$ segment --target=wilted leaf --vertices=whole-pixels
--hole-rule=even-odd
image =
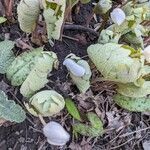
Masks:
[[[56,91],[50,90],[44,90],[46,91],[42,91],[37,93],[33,96],[31,97],[29,101],[29,105],[26,103],[25,105],[28,111],[35,116],[39,116],[37,115],[39,114],[46,117],[47,116],[51,116],[57,113],[58,113],[64,108],[65,104],[64,98],[58,93]],[[31,108],[30,106],[31,104]]]
[[[20,27],[24,32],[30,33],[35,30],[36,25],[40,12],[40,0],[21,0],[17,8],[18,18],[19,23]]]
[[[81,118],[78,110],[77,107],[76,107],[74,102],[69,98],[68,98],[65,100],[67,109],[70,115],[71,114],[73,117],[74,118],[78,120],[81,121]]]
[[[130,111],[137,112],[149,112],[150,110],[150,98],[145,97],[137,98],[133,98],[124,96],[120,94],[118,94],[114,96],[114,100],[118,106],[119,105],[121,107]]]
[[[66,5],[66,0],[56,1],[52,1],[44,0],[44,4],[43,4],[45,8],[44,7],[43,15],[46,23],[47,29],[48,39],[53,39],[51,38],[58,40],[60,38],[61,30],[63,24],[65,11]]]
[[[0,43],[0,73],[2,74],[6,73],[6,71],[12,62],[15,58],[14,54],[13,53],[12,49],[14,46],[14,42],[6,40],[1,42]]]
[[[0,17],[0,24],[5,22],[7,19],[3,17]]]
[[[133,97],[135,98],[148,96],[146,95],[150,94],[150,81],[145,81],[143,85],[139,87],[135,86],[135,84],[130,83],[132,84],[118,84],[118,87],[117,91],[121,94],[128,97]]]
[[[85,136],[95,137],[100,136],[104,133],[103,124],[102,122],[96,114],[92,113],[88,113],[87,116],[89,120],[91,125],[85,125],[81,123],[74,124],[73,126],[73,130],[76,132]]]
[[[19,123],[25,120],[26,116],[24,111],[23,110],[19,105],[15,104],[16,103],[12,100],[8,100],[7,97],[3,91],[0,91],[0,118],[4,118],[5,119],[13,122],[14,121],[18,123]]]

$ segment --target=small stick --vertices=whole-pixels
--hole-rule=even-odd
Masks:
[[[46,124],[46,123],[44,119],[41,115],[38,115],[38,116],[40,120],[44,127]]]

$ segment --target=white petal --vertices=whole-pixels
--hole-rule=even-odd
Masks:
[[[63,62],[63,66],[64,64],[70,72],[74,75],[78,77],[82,77],[85,73],[86,72],[85,68],[84,68],[76,63],[76,62],[69,58],[65,59],[65,61]]]
[[[111,13],[110,16],[111,14],[111,18],[114,23],[118,25],[121,25],[125,20],[126,16],[123,10],[119,8],[115,8]]]
[[[150,63],[150,45],[148,46],[144,49],[143,54],[146,60],[146,61]]]
[[[43,131],[44,134],[47,138],[48,143],[52,144],[53,145],[61,146],[66,144],[69,140],[70,139],[70,135],[65,130],[59,123],[52,121],[48,123],[44,126]]]

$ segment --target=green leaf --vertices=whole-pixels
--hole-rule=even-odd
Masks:
[[[40,12],[40,1],[38,0],[21,0],[18,6],[17,7],[18,19],[20,27],[24,32],[30,33],[34,31],[36,27],[37,22]]]
[[[120,94],[118,94],[114,96],[114,100],[116,103],[118,105],[123,108],[133,112],[150,112],[150,98],[145,97],[137,98],[133,98],[124,96]]]
[[[117,91],[121,94],[128,97],[133,97],[135,98],[148,96],[146,95],[150,94],[150,81],[145,81],[143,85],[139,87],[138,87],[131,83],[132,84],[118,84],[117,83],[118,87]]]
[[[48,73],[52,71],[52,70],[55,65],[56,62],[57,64],[57,57],[55,53],[53,52],[48,51],[47,53],[47,51],[43,51],[42,53],[41,51],[41,56],[36,60],[34,68],[30,71],[28,76],[27,76],[20,89],[20,93],[25,97],[31,97],[35,92],[44,87],[47,82],[48,84],[48,80],[47,77]]]
[[[5,74],[8,68],[12,62],[15,58],[14,54],[13,53],[12,49],[14,46],[14,42],[6,40],[1,42],[0,43],[0,72],[1,74]]]
[[[29,74],[32,69],[34,68],[35,64],[37,61],[37,59],[41,56],[41,52],[44,50],[41,48],[36,48],[38,49],[33,49],[33,50],[28,52],[24,52],[24,53],[16,57],[15,59],[8,68],[7,70],[7,74],[6,74],[8,79],[10,80],[12,85],[14,86],[18,86],[22,84],[25,80]]]
[[[3,118],[12,122],[14,121],[15,122],[19,123],[25,120],[26,116],[24,111],[23,110],[19,105],[15,104],[16,103],[12,100],[8,100],[7,97],[4,92],[0,90],[0,118]]]
[[[81,118],[78,110],[77,107],[76,107],[74,102],[69,98],[68,97],[65,101],[66,103],[66,107],[70,115],[71,114],[73,117],[74,118],[78,120],[81,121]]]
[[[112,31],[108,29],[104,29],[106,30],[102,30],[99,37],[98,42],[98,43],[102,44],[111,43],[118,43],[118,42],[120,38],[121,34],[116,34]]]
[[[74,124],[73,127],[74,132],[77,133],[81,134],[85,136],[95,137],[100,136],[104,133],[103,123],[102,122],[99,118],[95,113],[88,113],[87,116],[90,122],[90,125],[85,125],[81,123]]]
[[[62,25],[63,25],[64,17],[66,5],[66,0],[60,0],[62,1],[55,2],[51,2],[47,1],[43,4],[45,8],[44,7],[43,15],[46,23],[48,38],[49,39],[51,40],[52,38],[58,40],[60,38]]]
[[[0,24],[5,22],[7,19],[4,17],[0,17]]]
[[[64,98],[58,93],[56,91],[52,90],[46,90],[39,92],[32,96],[29,101],[29,105],[26,103],[25,105],[28,111],[35,116],[38,116],[39,114],[46,117],[46,116],[50,116],[54,115],[58,113],[64,108],[65,104]]]
[[[143,75],[142,74],[143,70],[142,70],[144,63],[144,57],[142,56],[139,58],[134,58],[130,57],[131,51],[129,47],[128,48],[124,48],[122,45],[114,43],[108,43],[103,45],[101,44],[95,44],[88,47],[87,51],[90,58],[97,68],[99,70],[106,80],[108,80],[123,83],[127,83],[134,82],[139,78]]]

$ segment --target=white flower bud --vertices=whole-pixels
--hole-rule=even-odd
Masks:
[[[150,45],[148,46],[144,49],[143,54],[147,62],[150,63]]]
[[[63,66],[64,64],[70,72],[74,75],[78,77],[82,77],[85,73],[85,71],[86,73],[85,68],[83,68],[80,64],[79,66],[76,62],[69,58],[65,59],[65,61],[63,62]]]
[[[47,138],[48,143],[52,145],[61,146],[65,145],[69,140],[70,139],[70,135],[65,130],[59,123],[52,121],[51,121],[45,125],[43,129],[43,132],[44,134]]]
[[[121,25],[125,20],[126,16],[123,10],[119,8],[115,8],[111,13],[110,16],[111,14],[111,18],[114,23],[118,25]]]

